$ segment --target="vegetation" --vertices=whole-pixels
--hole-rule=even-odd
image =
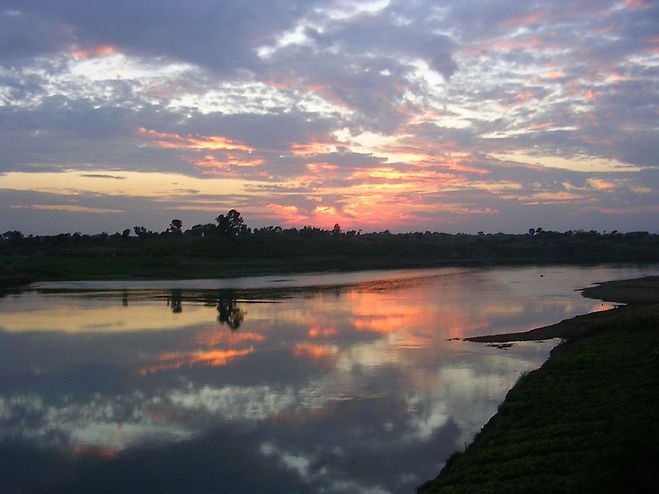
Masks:
[[[557,492],[594,493],[634,493],[659,492],[659,399],[659,277],[633,282],[604,284],[592,294],[607,293],[609,299],[624,298],[635,292],[634,300],[641,300],[646,303],[580,317],[576,322],[564,321],[559,331],[569,339],[554,349],[550,358],[541,368],[522,377],[508,395],[496,414],[485,426],[465,452],[453,455],[437,478],[420,487],[418,492],[448,494],[471,493],[553,493]],[[536,333],[532,337],[546,337],[547,333]],[[639,285],[647,292],[640,297]],[[616,298],[613,290],[620,290]]]
[[[368,233],[353,230],[344,232],[338,224],[329,230],[308,226],[300,229],[275,227],[249,228],[237,210],[217,216],[215,223],[201,224],[185,229],[180,219],[174,219],[162,233],[153,232],[140,225],[113,234],[103,233],[92,235],[64,233],[50,236],[25,236],[17,231],[4,232],[0,240],[0,265],[12,272],[11,276],[0,273],[0,281],[5,287],[25,280],[151,278],[205,278],[240,275],[309,271],[459,265],[547,263],[659,262],[659,236],[645,232],[620,233],[616,232],[604,233],[579,231],[555,232],[534,228],[525,234],[449,234],[429,231],[393,234],[387,231]]]

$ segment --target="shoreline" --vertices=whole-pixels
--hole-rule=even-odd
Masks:
[[[448,460],[438,476],[419,487],[417,492],[424,494],[438,493],[579,492],[651,492],[659,489],[659,474],[655,471],[659,456],[659,299],[659,275],[630,280],[609,281],[581,290],[585,297],[629,305],[579,316],[529,331],[467,338],[467,341],[507,345],[515,342],[562,338],[562,342],[552,349],[550,356],[540,368],[523,376],[508,393],[498,410],[464,451],[456,453]]]
[[[12,266],[0,265],[0,289],[19,289],[28,288],[31,283],[66,281],[118,281],[127,280],[140,281],[229,279],[238,277],[273,276],[343,273],[354,271],[361,271],[452,268],[540,267],[563,266],[591,266],[610,265],[614,266],[635,265],[653,265],[657,262],[637,262],[612,260],[587,262],[579,261],[496,260],[486,259],[462,260],[435,260],[395,258],[379,259],[344,258],[310,259],[304,257],[283,261],[279,259],[231,259],[225,260],[189,258],[183,257],[178,259],[176,264],[167,267],[141,264],[138,269],[131,274],[123,268],[135,266],[117,266],[113,262],[95,263],[92,267],[78,263],[73,272],[68,264],[52,266],[44,270],[45,274],[25,273]],[[584,294],[593,288],[583,289]]]
[[[477,235],[461,234],[423,233],[391,234],[386,232],[357,235],[306,235],[307,234],[254,234],[236,239],[220,235],[200,237],[181,235],[138,238],[115,235],[78,236],[65,234],[47,237],[32,237],[10,240],[0,240],[0,285],[18,284],[17,276],[39,281],[66,280],[215,278],[252,275],[404,268],[445,267],[524,266],[620,264],[650,264],[659,262],[659,235],[640,232],[625,234],[597,234],[581,232],[544,232],[540,235],[498,233]]]
[[[535,341],[553,338],[569,339],[585,336],[603,324],[616,324],[624,323],[627,318],[639,313],[643,306],[659,303],[659,276],[648,276],[631,280],[617,280],[604,282],[581,290],[583,296],[589,298],[617,304],[628,304],[616,308],[577,316],[549,325],[521,332],[503,333],[465,338],[464,341],[484,343],[506,343],[524,341]]]

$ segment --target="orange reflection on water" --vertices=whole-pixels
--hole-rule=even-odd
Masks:
[[[329,327],[329,328],[320,327],[315,325],[308,330],[307,335],[311,338],[328,338],[334,336],[338,333],[337,329]]]
[[[487,328],[490,324],[487,317],[483,314],[465,311],[463,306],[459,303],[455,305],[443,304],[441,311],[429,310],[427,300],[421,298],[417,301],[406,296],[400,300],[386,294],[375,292],[355,292],[350,295],[352,306],[352,322],[354,329],[382,334],[395,335],[395,344],[400,347],[412,347],[427,346],[430,334],[420,334],[417,328],[429,328],[432,334],[434,328],[444,336],[452,338],[460,338],[472,335],[475,331]]]
[[[245,332],[239,331],[233,332],[229,332],[225,329],[210,329],[196,334],[195,341],[196,343],[212,347],[222,344],[236,344],[248,342],[251,343],[257,342],[258,343],[265,341],[265,336],[260,333],[254,332]]]
[[[384,301],[381,293],[360,292],[349,295],[353,304],[352,308],[353,324],[356,330],[375,332],[384,334],[398,332],[417,325],[427,317],[427,312],[420,307],[408,302],[404,303],[388,297]]]
[[[86,445],[77,445],[73,450],[73,454],[77,456],[82,456],[93,457],[103,459],[114,459],[117,455],[117,451],[109,447],[96,446]]]
[[[163,371],[177,369],[185,367],[204,366],[218,367],[226,365],[231,361],[239,357],[243,357],[253,352],[253,348],[238,350],[217,350],[182,353],[175,352],[162,354],[158,359],[160,363],[152,366],[143,368],[138,371],[138,374],[142,376]]]
[[[334,356],[338,353],[338,348],[334,345],[325,345],[303,342],[302,343],[298,343],[293,346],[293,354],[297,357],[307,357],[316,360],[324,360]]]

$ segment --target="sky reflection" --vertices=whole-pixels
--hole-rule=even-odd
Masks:
[[[163,290],[152,292],[27,292],[0,298],[0,464],[3,471],[0,492],[69,492],[209,492],[407,492],[435,474],[452,451],[462,448],[489,418],[520,374],[540,365],[555,342],[517,344],[506,350],[449,339],[477,334],[527,329],[600,308],[600,302],[583,298],[573,290],[599,280],[641,275],[657,268],[544,268],[436,271],[438,275],[389,283],[373,282],[306,291],[271,292],[269,297],[238,291]]]

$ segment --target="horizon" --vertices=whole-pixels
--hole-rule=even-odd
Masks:
[[[119,232],[137,225],[160,232],[176,217],[188,228],[235,207],[249,226],[314,227],[370,232],[523,233],[539,226],[548,231],[582,230],[659,233],[659,0],[503,3],[482,0],[434,2],[324,0],[151,2],[57,1],[6,0],[0,8],[0,232],[17,230],[26,235],[49,235],[65,232]]]
[[[451,232],[436,230],[401,230],[397,231],[388,229],[376,230],[350,229],[343,228],[340,224],[335,224],[331,229],[309,224],[301,226],[283,226],[274,224],[261,226],[254,226],[243,220],[246,230],[236,234],[240,236],[258,234],[257,230],[272,228],[280,228],[284,234],[294,231],[300,232],[308,228],[326,234],[331,234],[338,225],[340,235],[414,235],[418,234],[483,236],[492,235],[511,235],[516,236],[520,235],[539,236],[543,234],[577,235],[594,233],[600,236],[642,234],[657,235],[659,233],[646,230],[599,230],[579,228],[578,229],[560,230],[545,229],[540,225],[517,231],[491,231],[483,230],[476,232],[463,231],[457,232]],[[24,237],[43,237],[63,235],[77,235],[93,237],[105,235],[111,236],[121,234],[126,230],[130,231],[128,238],[140,238],[135,229],[140,227],[145,229],[144,233],[157,236],[169,236],[171,224],[175,221],[181,221],[179,234],[188,234],[195,227],[210,225],[217,226],[217,221],[215,220],[189,225],[176,218],[172,218],[171,222],[162,229],[151,229],[143,225],[134,225],[113,231],[104,230],[100,231],[62,231],[50,234],[29,233],[19,229],[0,232],[0,240],[9,240],[8,236],[17,232]],[[214,235],[224,235],[221,233],[214,233]]]

